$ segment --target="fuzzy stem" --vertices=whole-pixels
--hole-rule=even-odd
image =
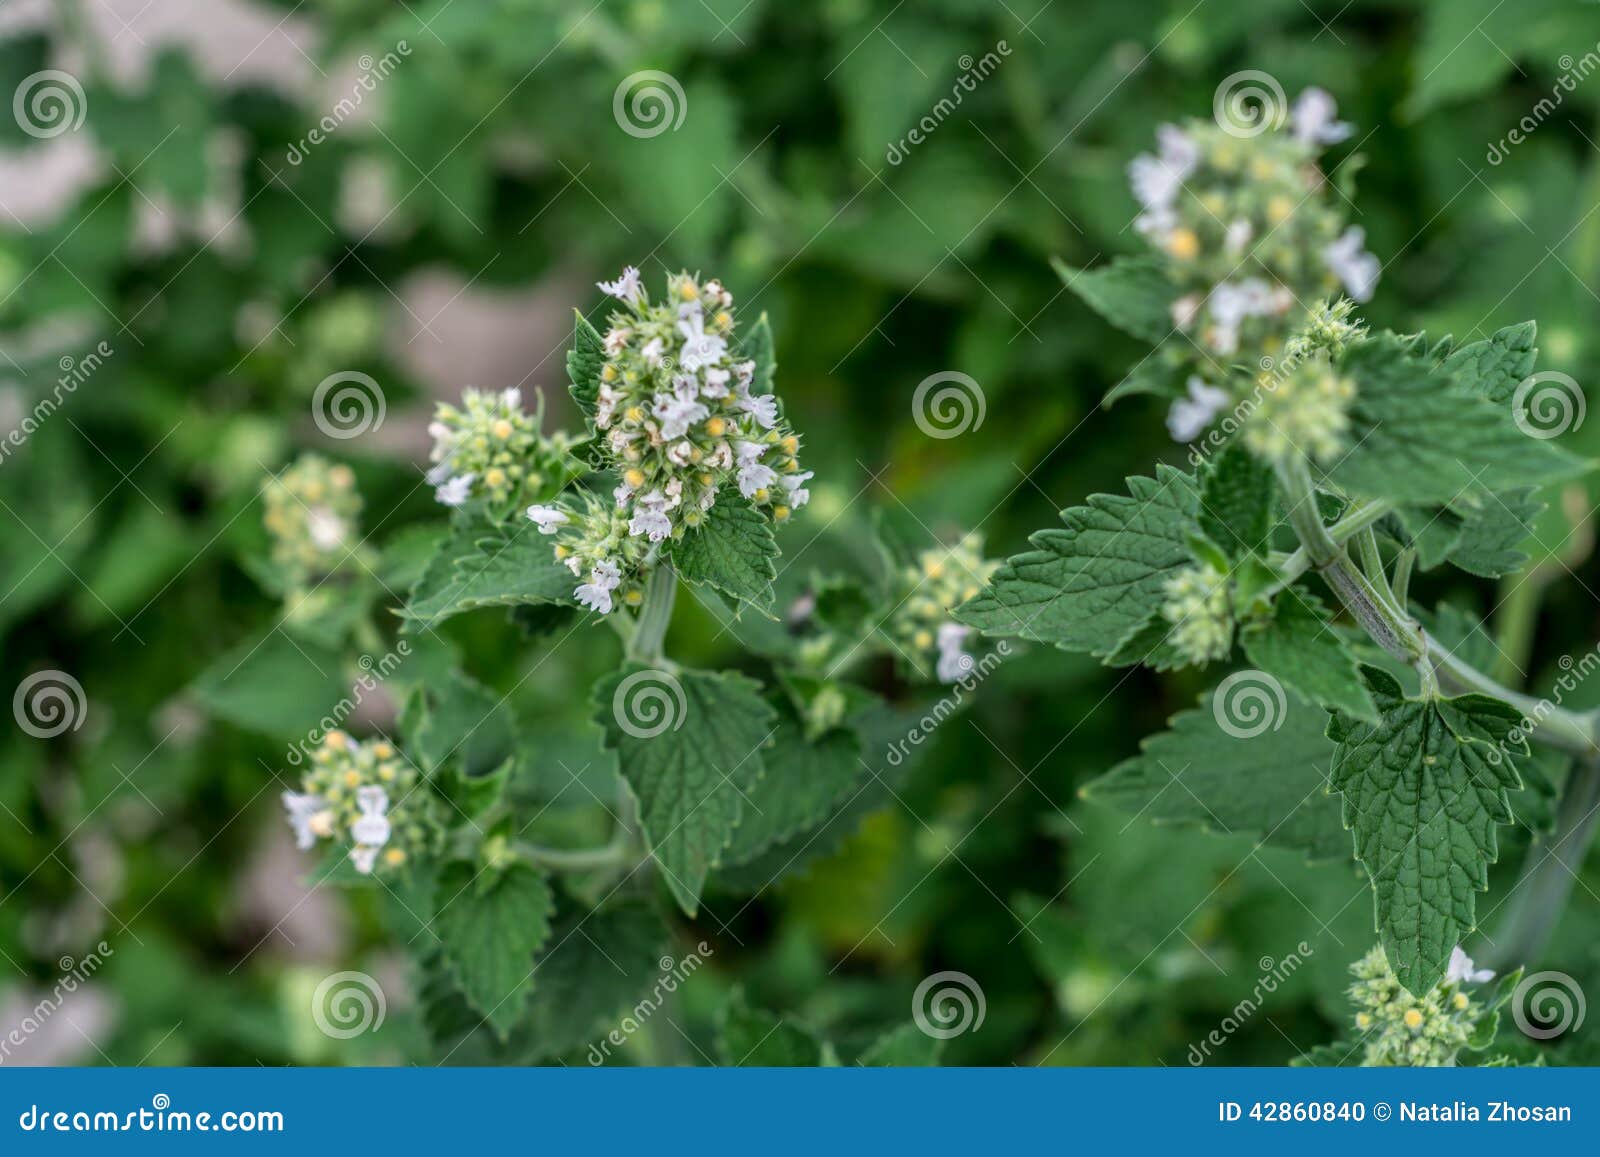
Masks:
[[[627,658],[632,661],[653,665],[663,662],[663,643],[673,612],[677,587],[677,578],[670,562],[661,560],[651,574],[644,599],[636,618],[633,633],[627,645]]]
[[[1538,839],[1529,847],[1519,880],[1512,893],[1511,908],[1485,955],[1489,964],[1499,972],[1536,961],[1559,920],[1590,843],[1600,811],[1600,759],[1591,758],[1575,763],[1563,789],[1554,829],[1548,841]]]

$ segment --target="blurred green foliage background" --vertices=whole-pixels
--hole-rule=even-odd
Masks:
[[[804,0],[308,0],[211,5],[9,1],[0,14],[0,96],[55,68],[80,84],[82,124],[44,137],[0,116],[0,402],[11,430],[102,340],[111,351],[0,464],[0,691],[45,668],[71,673],[88,700],[80,726],[50,739],[0,728],[0,1028],[102,939],[106,964],[17,1058],[123,1064],[380,1063],[430,1055],[416,1002],[396,996],[383,1029],[350,1042],[327,1039],[304,1014],[311,989],[333,969],[362,968],[406,991],[403,957],[372,894],[306,888],[279,814],[286,744],[342,694],[337,660],[319,684],[249,569],[262,547],[258,482],[307,447],[351,464],[367,502],[363,522],[395,592],[415,574],[406,531],[436,515],[423,473],[430,402],[467,386],[545,388],[554,421],[572,423],[562,367],[572,308],[599,309],[592,283],[624,265],[715,274],[777,333],[780,389],[816,474],[813,505],[783,535],[791,597],[812,570],[861,548],[871,510],[914,546],[977,528],[1000,555],[1083,496],[1177,454],[1153,400],[1097,405],[1142,351],[1063,291],[1047,259],[1084,266],[1139,247],[1123,168],[1163,120],[1206,115],[1222,78],[1246,68],[1329,90],[1358,129],[1354,218],[1387,268],[1367,315],[1375,325],[1477,338],[1530,316],[1540,322],[1542,365],[1591,383],[1600,369],[1600,79],[1558,85],[1600,47],[1600,6],[1575,0]],[[1003,666],[967,714],[941,728],[907,783],[754,900],[714,897],[682,942],[712,941],[713,963],[622,1059],[699,1064],[728,986],[849,1042],[904,1021],[916,983],[941,968],[979,976],[988,1004],[983,1028],[948,1042],[947,1063],[1178,1064],[1299,941],[1309,961],[1207,1059],[1280,1064],[1337,1033],[1347,964],[1372,944],[1369,896],[1348,867],[1310,867],[1242,840],[1160,828],[1078,801],[1075,792],[1193,700],[1202,684],[1035,650]],[[509,697],[530,798],[559,797],[589,675],[615,660],[610,634],[536,664],[519,631],[491,612],[446,630],[474,676]],[[1554,585],[1539,663],[1596,637],[1596,576],[1573,529],[1595,500],[1579,493],[1539,534],[1576,574]],[[386,423],[362,440],[330,440],[311,419],[312,391],[331,373],[355,370],[382,384]],[[916,384],[947,369],[971,375],[987,401],[983,425],[953,440],[929,439],[911,419]],[[625,133],[613,108],[620,83],[649,68],[682,86],[682,123],[653,137]],[[1600,981],[1600,871],[1590,864],[1550,963]],[[895,165],[889,153],[970,66],[1004,41],[1003,63]],[[707,665],[739,662],[733,640],[692,604],[675,627],[674,651]],[[1483,583],[1431,590],[1485,613],[1496,593]],[[1509,148],[1506,135],[1556,90],[1560,105]],[[335,111],[384,60],[394,61],[351,116]]]

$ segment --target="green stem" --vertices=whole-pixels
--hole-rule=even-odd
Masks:
[[[623,838],[600,847],[581,849],[558,849],[539,845],[522,843],[515,845],[515,849],[520,855],[537,864],[560,871],[585,871],[618,865],[624,862],[629,852],[629,842]]]
[[[1600,816],[1600,760],[1592,758],[1575,763],[1564,786],[1553,831],[1548,841],[1536,838],[1528,851],[1519,880],[1511,895],[1510,910],[1485,955],[1487,964],[1500,971],[1536,961],[1558,922],[1591,841],[1596,821]]]
[[[632,661],[652,665],[663,662],[663,644],[673,611],[677,587],[677,578],[670,562],[662,561],[652,571],[642,605],[637,614],[632,635],[627,644],[627,658]]]
[[[1496,643],[1499,654],[1495,674],[1502,680],[1517,679],[1526,670],[1531,654],[1538,609],[1546,586],[1542,568],[1535,567],[1529,573],[1510,576],[1502,584],[1505,595],[1496,618]]]
[[[1582,757],[1592,757],[1600,752],[1595,713],[1576,713],[1557,706],[1551,701],[1512,690],[1458,658],[1432,636],[1425,634],[1429,658],[1445,686],[1459,691],[1482,693],[1506,702],[1525,716],[1524,728],[1529,736],[1565,752]]]
[[[1391,589],[1397,604],[1404,612],[1408,606],[1409,584],[1417,554],[1414,548],[1405,548],[1400,551],[1396,558]]]
[[[1385,499],[1357,505],[1341,519],[1325,529],[1335,544],[1343,544],[1383,518],[1393,508]],[[1270,595],[1284,588],[1312,568],[1313,564],[1308,550],[1303,546],[1287,556],[1275,568],[1281,577],[1266,593]]]

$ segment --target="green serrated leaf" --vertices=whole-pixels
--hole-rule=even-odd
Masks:
[[[1104,657],[1113,653],[1135,629],[1143,627],[1165,600],[1164,587],[1177,571],[1192,564],[1188,540],[1197,505],[1197,489],[1192,476],[1162,464],[1154,479],[1136,475],[1128,480],[1129,496],[1093,495],[1086,505],[1062,511],[1065,528],[1042,530],[1030,538],[1036,549],[1007,559],[984,591],[956,611],[956,618],[991,635],[1020,637]]]
[[[791,1019],[749,1006],[741,989],[735,989],[724,1006],[719,1019],[717,1042],[719,1057],[723,1065],[743,1067],[817,1067],[825,1062],[825,1047],[823,1042],[808,1030]]]
[[[605,362],[604,341],[597,329],[579,312],[574,310],[574,344],[566,358],[566,367],[569,379],[569,392],[585,417],[592,419],[596,411],[600,372]]]
[[[1340,368],[1355,380],[1357,393],[1351,407],[1350,450],[1330,471],[1331,478],[1355,494],[1417,502],[1449,503],[1464,493],[1554,481],[1582,472],[1584,464],[1545,440],[1529,437],[1516,428],[1508,406],[1497,406],[1482,396],[1454,386],[1449,372],[1407,353],[1399,338],[1385,334],[1351,346]]]
[[[478,522],[459,528],[441,545],[412,590],[402,613],[411,630],[429,629],[458,614],[489,606],[559,605],[574,606],[574,580],[570,571],[555,558],[550,541],[527,522],[516,522],[499,529]]]
[[[868,1067],[937,1067],[945,1042],[924,1032],[914,1024],[908,1023],[899,1026],[883,1035],[861,1054],[858,1064]]]
[[[1222,686],[1201,708],[1182,711],[1171,719],[1169,730],[1145,739],[1140,752],[1085,787],[1084,797],[1160,824],[1194,826],[1219,834],[1249,834],[1270,845],[1298,850],[1311,859],[1336,859],[1348,856],[1348,840],[1340,823],[1337,803],[1327,795],[1327,779],[1335,747],[1324,734],[1328,715],[1321,710],[1274,696],[1269,684],[1240,681]]]
[[[1353,831],[1355,851],[1372,881],[1378,929],[1386,955],[1400,982],[1412,993],[1422,995],[1443,977],[1452,949],[1476,928],[1475,896],[1487,888],[1487,869],[1498,857],[1497,825],[1512,822],[1509,792],[1522,786],[1512,757],[1528,755],[1518,731],[1521,715],[1509,705],[1483,695],[1407,700],[1398,682],[1378,668],[1363,667],[1363,674],[1382,718],[1374,725],[1337,713],[1329,724],[1329,736],[1338,744],[1332,774],[1333,786],[1343,797],[1343,822]]]
[[[247,639],[214,661],[196,681],[192,689],[206,709],[236,725],[286,739],[304,740],[350,691],[350,681],[345,675],[342,656],[336,651],[304,641],[295,641],[276,628],[261,639]]]
[[[768,612],[773,602],[773,584],[776,578],[775,561],[779,554],[769,518],[733,488],[726,488],[719,493],[702,526],[688,531],[672,548],[671,557],[680,576],[693,584],[708,586],[737,601]]]
[[[1340,709],[1355,717],[1374,722],[1379,718],[1360,676],[1356,661],[1333,628],[1320,600],[1306,589],[1296,586],[1283,591],[1277,598],[1272,619],[1241,631],[1240,643],[1253,664],[1282,682],[1307,702],[1331,710]]]
[[[1172,364],[1154,351],[1136,364],[1120,382],[1105,393],[1100,404],[1104,409],[1127,397],[1149,395],[1171,399],[1182,396],[1184,392],[1183,375],[1180,367]]]
[[[1263,550],[1274,521],[1273,515],[1276,493],[1272,467],[1248,452],[1242,445],[1232,444],[1211,462],[1202,474],[1197,519],[1202,532],[1225,552],[1231,561]]]
[[[620,771],[637,798],[644,836],[676,900],[689,916],[695,915],[706,878],[729,845],[765,768],[762,749],[778,724],[777,716],[761,697],[759,685],[742,675],[685,670],[672,672],[631,663],[594,685],[594,718],[606,734],[606,746],[617,753]]]
[[[437,891],[440,908],[433,921],[451,977],[468,1001],[504,1039],[521,1014],[528,992],[533,987],[534,955],[548,938],[554,899],[546,879],[528,864],[516,863],[499,870],[458,861],[443,869]]]
[[[1533,487],[1504,490],[1483,495],[1475,507],[1466,509],[1460,503],[1456,508],[1461,520],[1456,539],[1448,553],[1448,560],[1461,569],[1482,577],[1495,578],[1520,570],[1530,557],[1518,547],[1532,535],[1534,522],[1547,507]]]
[[[1533,372],[1537,356],[1535,322],[1530,321],[1501,329],[1486,339],[1457,348],[1444,357],[1442,365],[1457,387],[1501,406],[1509,406],[1518,384]]]
[[[1170,307],[1178,294],[1166,276],[1164,263],[1155,257],[1119,257],[1093,270],[1076,269],[1053,257],[1051,264],[1068,288],[1109,322],[1133,336],[1159,345],[1175,330]]]
[[[773,392],[773,385],[776,369],[775,341],[767,314],[763,311],[753,326],[747,328],[739,346],[740,356],[755,363],[750,390],[752,394],[759,395]]]

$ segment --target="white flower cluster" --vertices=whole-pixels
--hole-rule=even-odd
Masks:
[[[983,540],[980,534],[969,533],[953,546],[921,551],[915,565],[904,566],[898,575],[896,606],[883,627],[897,650],[918,676],[946,683],[961,682],[975,669],[976,661],[967,646],[971,629],[951,619],[952,609],[978,595],[1000,564],[997,560],[986,560],[982,554]]]
[[[1167,582],[1164,589],[1166,600],[1161,609],[1162,617],[1172,625],[1169,636],[1172,645],[1191,663],[1202,665],[1212,660],[1226,658],[1231,649],[1235,624],[1228,589],[1228,575],[1206,562],[1180,571]]]
[[[347,836],[351,844],[349,855],[354,868],[361,874],[371,874],[381,858],[384,867],[397,867],[407,862],[408,849],[417,850],[425,844],[426,828],[414,806],[408,806],[417,783],[417,772],[385,741],[362,743],[337,730],[328,732],[315,752],[299,792],[284,792],[281,797],[299,849],[310,850],[320,839]]]
[[[466,389],[460,408],[441,402],[428,432],[434,439],[427,480],[435,488],[438,502],[455,508],[479,497],[496,509],[506,509],[558,488],[568,477],[569,440],[560,431],[547,439],[540,434],[542,406],[532,416],[523,410],[521,389],[511,388],[496,392]]]
[[[1243,140],[1212,122],[1190,121],[1186,126],[1164,125],[1158,129],[1158,152],[1139,154],[1129,165],[1130,183],[1142,209],[1135,226],[1166,258],[1168,275],[1181,293],[1172,306],[1173,323],[1214,356],[1231,359],[1244,353],[1271,352],[1311,304],[1340,289],[1359,302],[1371,298],[1381,268],[1364,249],[1364,233],[1359,226],[1347,226],[1340,206],[1329,197],[1318,159],[1325,146],[1348,138],[1352,126],[1338,121],[1332,96],[1315,87],[1304,91],[1274,130]]]
[[[628,267],[617,280],[599,286],[622,304],[610,317],[596,393],[596,444],[606,466],[615,471],[614,510],[593,501],[580,509],[570,504],[540,503],[526,511],[541,533],[558,536],[557,554],[580,581],[574,593],[581,603],[603,614],[640,600],[642,570],[653,564],[658,549],[703,523],[707,512],[732,489],[780,522],[808,501],[810,472],[799,469],[799,440],[784,422],[776,396],[759,392],[756,361],[735,355],[733,297],[717,280],[702,281],[687,273],[669,276],[666,299],[652,303],[635,268]]]
[[[310,580],[337,570],[356,548],[359,537],[358,517],[362,506],[352,470],[344,464],[331,464],[316,454],[306,454],[276,476],[263,481],[264,523],[272,541],[272,558],[292,586],[301,586]]]
[[[1492,980],[1494,972],[1477,968],[1459,945],[1453,949],[1445,979],[1421,998],[1408,992],[1396,978],[1381,947],[1375,948],[1350,968],[1356,979],[1348,992],[1358,1010],[1353,1021],[1365,1044],[1363,1066],[1442,1066],[1454,1064],[1458,1053],[1468,1042],[1485,1009],[1468,994],[1466,986]]]

